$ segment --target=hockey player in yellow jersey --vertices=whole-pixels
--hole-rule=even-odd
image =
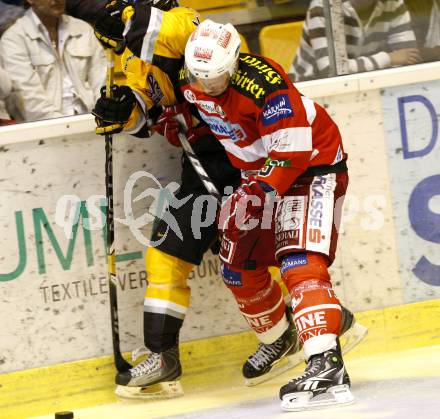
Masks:
[[[199,16],[194,10],[176,6],[175,1],[157,0],[152,8],[149,1],[113,0],[101,11],[95,24],[95,34],[106,47],[110,47],[121,53],[121,66],[126,78],[122,86],[113,86],[113,99],[107,99],[103,93],[93,112],[96,117],[98,134],[125,132],[138,137],[149,137],[164,107],[173,112],[184,115],[187,127],[186,137],[190,140],[198,158],[219,191],[223,191],[228,184],[236,188],[240,181],[240,173],[232,167],[222,147],[213,137],[207,126],[199,122],[197,110],[191,108],[181,95],[178,83],[180,70],[183,65],[186,42],[199,23]],[[126,397],[149,398],[161,392],[168,396],[182,393],[179,381],[181,371],[178,342],[179,332],[189,305],[190,289],[187,284],[187,278],[194,265],[200,264],[203,254],[216,242],[217,230],[215,225],[204,228],[200,239],[194,238],[189,221],[194,201],[199,196],[208,193],[187,158],[183,155],[181,187],[175,197],[179,199],[192,195],[187,204],[177,209],[170,209],[183,234],[183,242],[170,230],[160,246],[148,248],[146,254],[146,269],[148,276],[148,285],[144,302],[144,343],[149,352],[148,358],[127,372],[117,373],[117,394]],[[290,328],[272,343],[260,343],[256,352],[248,358],[243,367],[243,372],[249,386],[265,380],[275,372],[279,372],[285,358],[298,352],[299,346],[296,335]],[[153,231],[151,240],[155,241],[165,233],[167,226],[163,219]],[[160,131],[174,145],[180,145],[177,133]],[[347,328],[352,324],[353,316],[347,309],[345,322]]]
[[[175,1],[159,0],[152,8],[148,1],[111,1],[98,15],[95,25],[95,34],[106,47],[114,48],[120,53],[121,67],[125,77],[122,85],[113,87],[113,99],[106,99],[104,92],[96,104],[93,112],[96,118],[98,134],[125,132],[138,137],[147,137],[151,135],[153,127],[164,106],[176,105],[187,108],[178,86],[178,73],[183,64],[186,41],[199,22],[198,14],[194,10],[177,7]],[[194,201],[198,196],[208,194],[187,158],[183,153],[181,187],[175,195],[179,200],[192,194],[192,198],[183,206],[169,210],[177,221],[183,236],[183,242],[170,230],[166,235],[167,225],[162,219],[155,227],[152,234],[152,241],[158,241],[159,236],[167,235],[158,247],[149,247],[146,252],[146,267],[148,282],[144,303],[144,344],[148,351],[148,357],[128,371],[118,373],[116,377],[116,393],[121,396],[137,398],[168,397],[183,394],[179,381],[182,372],[179,357],[179,332],[190,302],[190,289],[186,281],[194,265],[200,264],[204,253],[216,243],[217,230],[215,225],[201,229],[201,239],[196,239],[191,230],[190,220]],[[240,178],[239,172],[231,166],[221,146],[210,139],[211,134],[206,125],[199,125],[193,117],[194,126],[188,127],[187,138],[198,140],[192,144],[195,152],[218,189],[222,192],[226,185],[236,186]],[[130,28],[123,38],[122,32]]]

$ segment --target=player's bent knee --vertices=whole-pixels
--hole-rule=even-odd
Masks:
[[[289,291],[297,284],[307,280],[317,280],[331,283],[330,282],[330,277],[327,266],[328,266],[328,260],[326,256],[319,254],[305,252],[307,253],[294,253],[284,256],[281,262],[281,272],[282,278]]]

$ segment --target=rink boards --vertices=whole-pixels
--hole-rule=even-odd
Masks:
[[[118,402],[118,398],[114,394],[114,369],[111,356],[6,374],[1,377],[0,414],[1,419],[22,419],[35,416],[48,415],[57,411],[70,410]],[[410,378],[418,375],[410,365],[395,365],[391,359],[404,351],[424,348],[434,354],[434,364],[427,368],[431,361],[416,360],[424,365],[423,373],[440,377],[439,364],[435,361],[440,355],[440,299],[360,313],[356,316],[358,322],[369,328],[366,339],[345,358],[350,372],[351,359],[356,360],[352,369],[365,358],[372,357],[377,359],[370,369],[362,370],[359,377],[352,374],[354,383],[385,374],[383,370],[392,365],[396,369],[385,373],[391,378]],[[231,404],[250,399],[267,398],[278,407],[277,388],[273,389],[271,384],[265,384],[249,389],[244,386],[241,371],[243,361],[256,347],[256,339],[250,332],[182,343],[181,353],[184,375],[182,381],[185,393],[192,395],[217,390],[222,394],[204,395],[195,406],[179,399],[180,413],[219,407],[226,408]],[[144,418],[160,417],[161,406],[154,403],[124,401],[121,406],[138,406],[137,412],[144,410]],[[168,405],[172,411],[162,411],[163,416],[179,413],[172,401]],[[295,371],[298,375],[304,366],[300,365]],[[95,419],[102,418],[102,414],[96,413]],[[383,359],[389,359],[388,366],[384,363]],[[125,415],[131,415],[128,409]]]
[[[44,377],[66,377],[61,363],[68,362],[67,371],[85,370],[89,374],[89,367],[99,365],[99,387],[108,397],[111,373],[111,344],[103,228],[104,162],[104,142],[93,134],[93,120],[90,115],[2,128],[0,134],[0,314],[5,321],[0,334],[1,396],[9,394],[7,405],[23,396],[23,383],[33,388],[48,388],[34,382],[40,374],[26,369],[46,367]],[[298,89],[325,106],[340,127],[349,157],[350,181],[337,257],[332,269],[334,287],[343,303],[353,310],[365,312],[420,301],[429,301],[440,297],[440,239],[438,227],[440,215],[440,151],[438,121],[440,110],[440,82],[436,80],[440,67],[436,63],[299,84]],[[151,221],[130,229],[124,223],[131,208],[136,219],[152,211],[153,197],[134,203],[135,196],[149,188],[152,192],[174,190],[179,177],[180,151],[171,147],[161,138],[141,140],[119,134],[114,141],[116,218],[116,232],[122,347],[125,352],[141,344],[142,303],[146,280],[143,256],[151,227]],[[191,276],[192,302],[182,333],[182,340],[194,350],[200,347],[200,341],[244,332],[248,329],[220,278],[218,259],[210,254]],[[74,381],[85,403],[95,403],[102,398],[85,396],[79,381]],[[241,346],[235,352],[240,364],[244,353]],[[43,406],[49,398],[31,398]],[[239,338],[251,346],[248,333]]]

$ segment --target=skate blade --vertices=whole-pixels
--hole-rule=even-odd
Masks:
[[[343,354],[347,353],[360,343],[366,336],[369,330],[364,326],[358,323],[354,323],[351,328],[347,330],[344,334],[339,337],[342,351]]]
[[[278,376],[290,369],[305,362],[303,351],[300,349],[299,351],[291,355],[285,356],[275,363],[269,372],[261,376],[249,379],[245,379],[245,386],[254,386],[260,384]],[[355,347],[367,336],[368,329],[364,326],[356,322],[343,334],[339,337],[343,354],[347,353]]]
[[[352,404],[354,401],[354,397],[351,392],[348,385],[342,385],[336,386],[329,388],[326,392],[313,397],[313,393],[308,391],[304,392],[294,393],[285,395],[281,403],[281,408],[286,411],[300,411],[320,409],[328,407],[334,407]]]
[[[245,379],[244,384],[249,387],[257,385],[267,381],[280,375],[297,365],[304,361],[304,357],[302,354],[302,350],[292,355],[285,356],[273,364],[273,365],[269,372],[263,375],[258,377]]]
[[[156,399],[165,399],[179,397],[184,395],[183,389],[179,381],[170,381],[168,382],[163,382],[144,387],[132,387],[119,385],[116,387],[115,394],[120,397],[124,398],[133,399],[153,400]]]

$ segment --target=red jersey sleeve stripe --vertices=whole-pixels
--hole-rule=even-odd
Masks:
[[[312,125],[316,117],[317,112],[315,107],[315,103],[309,98],[304,96],[300,96],[307,115],[307,120],[310,125]]]

